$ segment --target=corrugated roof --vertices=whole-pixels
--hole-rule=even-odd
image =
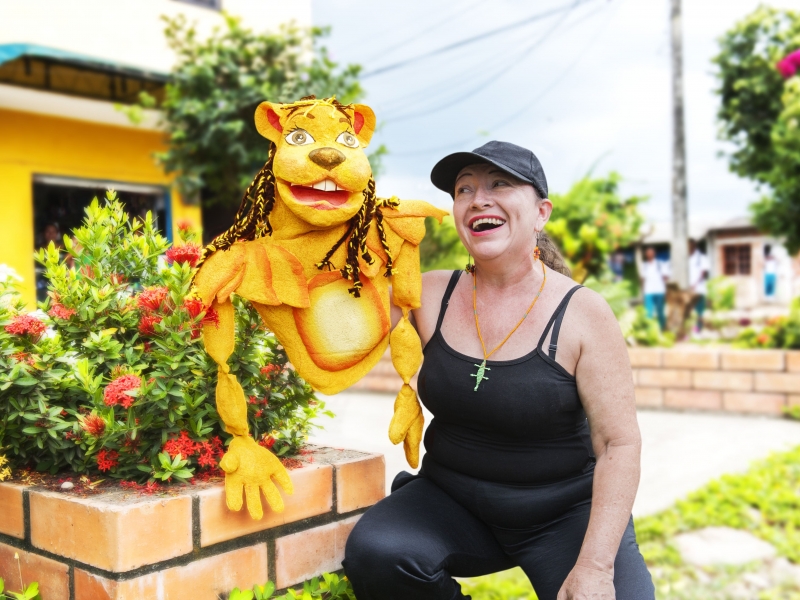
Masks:
[[[0,65],[10,62],[19,58],[35,58],[47,60],[57,63],[86,68],[104,72],[130,76],[155,81],[164,82],[169,78],[169,74],[154,71],[135,66],[54,48],[31,44],[16,43],[0,45]]]

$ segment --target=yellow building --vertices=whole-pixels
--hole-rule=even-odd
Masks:
[[[241,16],[245,25],[261,30],[274,29],[282,22],[294,21],[301,25],[310,25],[310,0],[287,3],[276,0],[151,0],[145,4],[137,0],[74,0],[68,3],[51,0],[29,0],[24,3],[0,3],[0,263],[11,267],[23,278],[22,287],[25,300],[33,308],[37,295],[37,277],[33,251],[53,237],[56,224],[61,236],[80,223],[84,208],[94,196],[103,196],[108,188],[116,189],[130,213],[139,214],[151,209],[163,234],[172,240],[178,224],[187,220],[196,230],[202,227],[199,205],[180,196],[153,156],[164,149],[165,139],[155,111],[145,111],[143,121],[134,126],[118,105],[134,102],[142,89],[157,97],[162,94],[174,57],[163,36],[161,16],[185,15],[201,35],[222,23],[222,9]]]

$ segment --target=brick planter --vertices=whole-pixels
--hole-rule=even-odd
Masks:
[[[0,483],[0,573],[11,590],[19,588],[19,573],[15,553],[19,554],[24,582],[39,581],[44,600],[184,600],[215,600],[235,587],[246,588],[272,580],[280,590],[322,573],[340,569],[346,538],[363,511],[384,496],[384,458],[380,455],[318,447],[305,465],[289,472],[295,487],[294,495],[285,497],[286,511],[273,514],[266,505],[263,520],[253,521],[244,507],[238,514],[227,510],[222,483],[178,487],[162,495],[148,496],[117,490],[84,497],[11,483]]]
[[[709,410],[780,416],[785,407],[800,404],[800,351],[766,350],[742,350],[694,347],[689,345],[672,348],[629,348],[638,407]]]
[[[628,348],[638,407],[655,408],[722,411],[780,416],[785,406],[800,405],[800,351],[764,350],[745,350],[710,348],[692,345],[684,345],[672,348]],[[392,367],[388,351],[371,372],[350,389],[374,392],[397,393],[403,383]]]

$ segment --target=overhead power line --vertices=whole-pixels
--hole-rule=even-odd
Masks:
[[[553,9],[532,15],[520,21],[514,22],[493,30],[476,35],[428,52],[382,67],[366,72],[361,75],[362,80],[407,66],[428,58],[451,51],[464,46],[492,37],[496,35],[522,27],[536,21],[567,11],[571,11],[576,5],[595,0],[577,0],[579,1]]]
[[[491,83],[509,71],[521,65],[537,47],[541,45],[567,20],[571,11],[587,0],[575,0],[564,15],[560,18],[558,22],[540,37],[524,48],[507,62],[504,68],[492,73],[489,77],[483,80],[468,91],[460,93],[448,101],[442,103],[435,107],[428,107],[421,111],[410,111],[394,117],[390,116],[386,118],[386,123],[394,123],[406,120],[417,119],[449,108],[467,100],[484,89]],[[606,7],[602,6],[574,22],[569,26],[573,27]]]

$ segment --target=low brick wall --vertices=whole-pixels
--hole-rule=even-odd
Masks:
[[[155,497],[117,490],[86,497],[8,482],[0,483],[0,574],[6,581],[6,590],[19,588],[19,570],[14,555],[19,554],[24,582],[38,581],[44,600],[182,600],[215,600],[235,587],[243,589],[272,580],[280,590],[322,573],[340,569],[346,538],[363,511],[384,496],[385,464],[382,455],[317,447],[302,467],[290,471],[296,493],[285,497],[286,511],[274,514],[265,503],[264,519],[254,522],[246,511],[230,512],[225,505],[224,486],[220,483],[177,487]]]
[[[638,407],[710,410],[773,415],[781,415],[784,407],[800,404],[800,351],[722,349],[685,346],[671,348],[629,348]]]
[[[629,348],[637,401],[639,407],[723,411],[772,415],[780,415],[786,406],[800,405],[800,351],[764,350],[744,350],[713,348],[691,345],[682,345],[672,348]],[[375,392],[397,393],[403,383],[394,370],[388,351],[369,374],[350,389]]]

